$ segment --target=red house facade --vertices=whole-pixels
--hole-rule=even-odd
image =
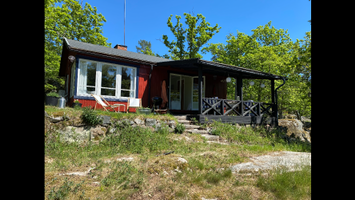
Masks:
[[[127,51],[127,46],[117,45],[113,48],[81,42],[64,38],[59,76],[65,77],[66,82],[65,87],[67,102],[67,106],[71,106],[74,100],[78,100],[85,107],[90,106],[94,107],[96,102],[90,94],[98,94],[102,96],[111,104],[126,104],[126,107],[117,107],[116,111],[126,112],[128,98],[141,98],[142,106],[152,108],[152,97],[161,97],[164,80],[166,84],[167,103],[166,107],[172,114],[187,114],[194,115],[202,124],[206,118],[217,119],[228,122],[247,123],[254,121],[261,123],[263,114],[268,114],[277,122],[277,91],[274,87],[273,83],[275,79],[285,79],[280,76],[249,69],[199,59],[171,60]],[[242,79],[269,79],[272,86],[272,103],[268,105],[258,102],[243,102]],[[237,81],[236,88],[236,99],[227,101],[227,77],[235,77]],[[135,108],[130,108],[128,112],[135,112]],[[95,108],[101,109],[100,105]]]

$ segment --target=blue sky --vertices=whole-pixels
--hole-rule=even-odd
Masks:
[[[311,24],[307,21],[311,19],[311,2],[307,0],[220,0],[181,0],[177,1],[167,0],[126,0],[126,15],[125,38],[125,45],[128,46],[128,51],[136,52],[136,48],[139,40],[143,39],[151,42],[153,52],[160,54],[158,55],[168,54],[168,49],[160,40],[165,33],[169,37],[169,41],[176,40],[167,25],[168,16],[173,15],[172,21],[174,26],[176,23],[175,15],[182,16],[181,22],[185,25],[184,13],[202,14],[213,27],[216,23],[221,27],[220,32],[214,35],[207,43],[226,43],[226,36],[230,33],[236,34],[237,30],[249,35],[253,34],[251,30],[272,21],[272,26],[278,29],[287,29],[292,40],[303,39],[306,32],[311,31]],[[112,43],[112,47],[118,44],[124,44],[124,0],[83,0],[83,5],[87,2],[98,10],[107,20],[103,27],[103,36],[108,38],[108,42]],[[204,60],[210,60],[212,56],[211,54],[201,54]]]

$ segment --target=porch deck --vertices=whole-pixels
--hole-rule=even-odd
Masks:
[[[220,99],[212,98],[202,98],[203,107],[201,113],[198,113],[198,111],[190,111],[189,113],[185,113],[188,119],[195,118],[199,123],[203,124],[209,121],[215,120],[220,121],[224,123],[252,124],[273,124],[275,120],[275,116],[273,114],[273,109],[275,105],[270,103],[258,102],[238,100]]]

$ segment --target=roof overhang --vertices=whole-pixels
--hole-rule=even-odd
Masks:
[[[283,79],[283,77],[276,75],[246,68],[220,63],[210,61],[202,60],[198,58],[192,58],[194,59],[177,60],[157,63],[157,66],[169,66],[173,68],[177,68],[194,71],[198,70],[198,66],[202,66],[203,70],[203,72],[216,74],[217,75],[223,75],[232,77],[236,77],[240,76],[244,79],[279,79]]]

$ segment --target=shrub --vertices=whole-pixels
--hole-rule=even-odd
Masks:
[[[59,97],[61,96],[57,93],[55,92],[49,92],[51,93],[47,93],[46,96]]]
[[[175,133],[177,133],[182,134],[185,130],[185,126],[182,124],[178,123],[175,128]]]
[[[99,117],[95,111],[90,108],[92,107],[84,107],[83,110],[83,114],[82,112],[81,118],[83,121],[85,123],[89,125],[95,126],[96,125],[102,123],[102,119]]]

